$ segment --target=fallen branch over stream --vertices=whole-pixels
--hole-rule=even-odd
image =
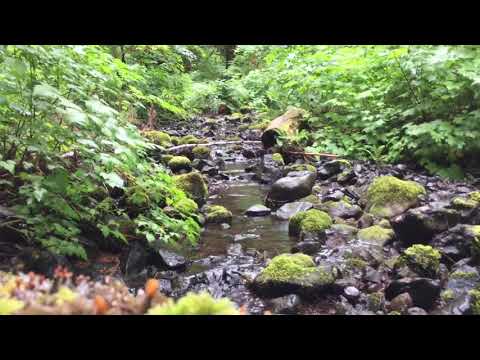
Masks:
[[[186,149],[191,148],[198,146],[218,146],[234,144],[260,144],[263,142],[259,141],[250,141],[243,140],[239,141],[222,141],[209,143],[201,144],[187,144],[175,146],[170,148],[166,149],[166,151],[171,152],[173,152]]]

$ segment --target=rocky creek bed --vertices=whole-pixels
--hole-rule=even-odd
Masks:
[[[159,250],[154,258],[141,246],[134,244],[120,255],[103,253],[91,262],[97,267],[86,269],[81,263],[71,264],[72,271],[98,278],[108,275],[120,279],[133,289],[141,287],[151,276],[159,281],[159,291],[169,297],[178,298],[188,293],[206,291],[216,298],[227,297],[250,314],[262,314],[267,311],[278,314],[407,314],[414,315],[437,314],[475,314],[480,312],[479,272],[480,236],[480,195],[476,184],[446,181],[404,164],[378,165],[368,162],[324,159],[307,163],[302,159],[284,166],[277,156],[265,151],[259,142],[210,147],[210,154],[199,156],[190,150],[174,155],[189,157],[190,161],[183,163],[168,162],[158,154],[158,159],[167,163],[177,175],[200,173],[208,185],[208,195],[199,200],[205,226],[198,244],[192,247]],[[199,127],[167,126],[161,130],[177,137],[190,135],[213,142],[223,140],[260,140],[261,131],[247,128],[252,120],[247,116],[220,116],[213,119],[191,122]],[[43,273],[53,270],[39,267],[32,269]],[[11,269],[12,264],[3,261],[3,270]]]

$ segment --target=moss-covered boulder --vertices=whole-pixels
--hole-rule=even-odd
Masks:
[[[480,203],[480,191],[475,191],[468,194],[468,199],[474,201],[475,201]]]
[[[231,211],[230,211],[224,207],[219,205],[212,205],[214,206],[210,206],[206,207],[205,211],[206,219],[206,223],[213,223],[217,224],[226,223],[231,224],[233,216]]]
[[[306,296],[322,293],[330,288],[335,281],[335,277],[331,269],[324,266],[317,268],[311,256],[299,253],[294,254],[285,254],[279,255],[272,259],[268,265],[255,279],[252,285],[254,291],[263,297],[273,298],[289,294],[296,294]]]
[[[191,171],[192,168],[190,159],[184,156],[173,156],[168,162],[168,166],[172,171],[176,173],[182,171],[182,170]]]
[[[300,199],[299,198],[299,202],[305,202],[310,203],[313,205],[320,205],[321,203],[321,199],[316,195],[312,194]]]
[[[315,209],[310,209],[310,210],[298,212],[297,214],[290,218],[289,225],[289,235],[294,236],[299,236],[302,232],[315,233],[323,232],[331,226],[333,222],[330,216],[326,213],[322,211]]]
[[[200,206],[202,206],[205,204],[208,193],[208,189],[206,184],[201,174],[197,172],[193,172],[186,174],[178,175],[174,177],[176,184],[180,188],[192,199]]]
[[[170,135],[164,132],[153,130],[149,131],[147,131],[142,134],[149,140],[155,144],[164,147],[169,147],[173,146],[172,141]]]
[[[317,173],[317,170],[313,165],[309,164],[291,164],[293,165],[289,165],[284,168],[284,173],[285,175],[291,172],[296,172],[307,171],[313,173]]]
[[[164,155],[162,155],[161,158],[161,162],[166,165],[168,166],[168,162],[174,157],[174,155],[168,154]]]
[[[210,156],[211,151],[209,147],[205,146],[197,146],[192,149],[192,153],[195,159],[208,159]]]
[[[452,207],[459,210],[468,210],[473,209],[479,206],[480,202],[474,200],[470,198],[456,197],[452,199],[451,204]]]
[[[394,238],[395,234],[393,230],[384,228],[377,225],[375,225],[370,227],[359,230],[357,234],[358,239],[365,242],[376,245],[383,246]]]
[[[164,303],[151,308],[148,312],[148,315],[238,315],[240,314],[233,303],[228,298],[216,299],[206,292],[203,292],[198,294],[190,293],[181,298],[176,302],[171,299],[169,299]]]
[[[398,259],[397,264],[400,266],[405,265],[409,267],[414,272],[421,276],[430,277],[434,277],[438,273],[440,264],[441,254],[439,251],[428,245],[416,244],[406,249],[402,255]]]
[[[279,166],[284,166],[285,164],[284,160],[281,154],[279,153],[276,153],[272,154],[272,161],[273,161]]]
[[[198,138],[193,135],[187,135],[185,136],[180,138],[179,141],[179,145],[192,144],[198,144],[202,143],[202,140]]]
[[[400,214],[417,205],[420,195],[426,194],[425,188],[417,182],[401,180],[393,176],[382,176],[377,178],[376,178],[368,188],[366,196],[367,203],[366,210],[375,216],[384,217],[392,217]]]

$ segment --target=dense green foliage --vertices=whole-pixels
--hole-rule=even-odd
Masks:
[[[309,146],[310,151],[329,152],[354,157],[360,157],[389,162],[415,160],[432,172],[456,178],[464,176],[462,169],[473,166],[480,147],[474,140],[480,133],[478,100],[480,93],[479,46],[240,46],[233,64],[228,71],[231,78],[227,83],[228,95],[232,98],[231,104],[241,103],[271,116],[285,111],[288,106],[297,106],[309,111],[310,115],[297,140]]]
[[[131,123],[133,110],[145,108],[145,97],[136,86],[146,88],[147,83],[139,66],[129,66],[114,58],[103,48],[95,46],[5,46],[0,49],[0,140],[1,193],[3,202],[13,207],[25,220],[27,227],[18,229],[29,240],[57,253],[85,259],[87,255],[82,244],[82,238],[102,237],[109,241],[127,242],[131,237],[140,237],[150,241],[177,241],[182,233],[192,242],[198,237],[199,228],[193,211],[185,212],[181,204],[185,203],[186,195],[174,185],[173,179],[159,166],[154,164],[145,154],[156,146],[143,138],[137,128]],[[175,216],[167,216],[163,208],[171,205],[177,210]]]

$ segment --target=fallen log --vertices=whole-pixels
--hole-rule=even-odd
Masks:
[[[242,140],[240,141],[222,141],[209,143],[199,144],[187,144],[175,146],[170,148],[166,149],[166,151],[171,152],[181,151],[182,150],[196,147],[197,146],[219,146],[235,144],[261,144],[261,141],[252,141]]]
[[[294,108],[292,108],[280,116],[271,121],[269,125],[265,130],[262,135],[261,140],[264,147],[266,149],[270,148],[276,145],[276,141],[277,137],[283,134],[287,136],[292,136],[298,128],[299,123],[303,116],[303,110]]]

